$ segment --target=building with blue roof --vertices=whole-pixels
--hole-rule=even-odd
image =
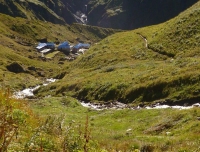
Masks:
[[[62,43],[57,47],[58,50],[63,52],[66,53],[70,53],[70,44],[66,41]]]
[[[89,49],[90,45],[90,44],[83,43],[79,43],[72,48],[72,53],[77,53],[79,49]]]

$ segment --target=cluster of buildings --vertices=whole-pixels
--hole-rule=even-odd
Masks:
[[[42,53],[42,55],[52,52],[57,49],[57,50],[62,52],[66,54],[70,54],[71,53],[75,54],[78,53],[83,53],[84,55],[84,51],[87,49],[89,49],[90,45],[91,44],[83,43],[79,43],[73,46],[71,45],[66,41],[62,42],[64,43],[60,43],[56,48],[56,45],[52,42],[43,43],[39,43],[36,48],[38,51]]]

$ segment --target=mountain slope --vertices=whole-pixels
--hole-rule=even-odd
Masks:
[[[135,0],[133,1],[127,0],[71,0],[12,0],[8,1],[4,0],[0,0],[0,13],[7,14],[16,17],[22,17],[26,18],[30,20],[37,19],[54,23],[65,24],[65,23],[70,24],[77,22],[83,23],[81,17],[84,13],[87,17],[87,22],[89,25],[102,26],[100,27],[123,29],[133,29],[163,22],[168,20],[177,15],[189,7],[193,4],[199,0],[175,0],[154,0],[150,1],[146,0]],[[83,22],[86,23],[86,21]]]
[[[160,0],[136,0],[132,1],[128,0],[103,0],[99,1],[97,0],[93,0],[88,2],[88,16],[89,24],[96,25],[104,27],[108,27],[124,29],[133,29],[141,27],[147,26],[164,22],[178,15],[178,14],[186,9],[198,1],[199,0],[189,0],[191,1],[185,0],[164,0],[166,1]]]
[[[126,32],[121,32],[108,37],[94,46],[84,55],[79,58],[68,67],[67,75],[54,86],[50,86],[51,88],[55,88],[55,93],[60,95],[60,93],[74,96],[82,100],[97,101],[110,101],[117,100],[126,103],[132,103],[149,102],[157,100],[170,102],[185,101],[190,104],[190,102],[197,102],[200,97],[200,88],[199,84],[200,80],[200,60],[199,56],[200,42],[199,36],[200,32],[200,24],[199,15],[200,1],[190,8],[173,19],[165,23],[135,30]],[[47,87],[44,91],[48,91]]]
[[[64,24],[66,23],[70,24],[77,21],[76,20],[74,14],[78,11],[83,11],[84,5],[85,5],[85,1],[75,0],[77,1],[65,0],[42,0],[44,1],[38,0],[20,0],[10,1],[0,0],[0,13],[2,13],[10,15],[16,17],[21,17],[29,19],[39,19],[44,21],[48,21],[53,23]]]

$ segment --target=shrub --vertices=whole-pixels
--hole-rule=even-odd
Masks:
[[[22,126],[24,126],[27,120],[28,116],[30,112],[29,111],[23,103],[23,102],[13,99],[9,97],[10,93],[9,88],[6,92],[1,90],[0,91],[0,151],[7,151],[8,147],[11,143],[12,142],[14,137],[17,139],[18,138],[18,134],[21,130]]]

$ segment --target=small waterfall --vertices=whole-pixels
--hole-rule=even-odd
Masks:
[[[87,24],[87,18],[86,14],[83,13],[79,11],[77,12],[75,13],[77,14],[73,14],[76,20],[76,22],[83,24]]]
[[[83,24],[87,24],[88,23],[87,16],[87,5],[84,5],[82,11],[83,9],[83,12],[79,11],[76,12],[76,14],[73,14],[77,22]]]

